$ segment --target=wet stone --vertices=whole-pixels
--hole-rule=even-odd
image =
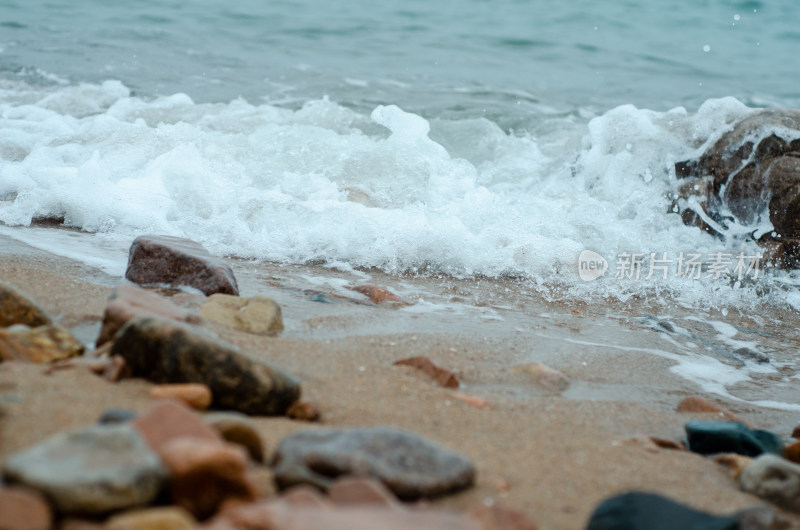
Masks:
[[[378,479],[400,498],[406,500],[444,495],[473,486],[475,475],[475,469],[471,461],[463,455],[445,449],[412,433],[385,427],[352,429],[333,429],[299,432],[288,436],[281,441],[275,452],[273,463],[276,483],[281,490],[300,484],[310,484],[324,490],[329,489],[334,479],[344,475],[368,476]]]
[[[743,490],[758,496],[787,510],[800,513],[800,465],[788,461],[778,456],[770,454],[765,454],[754,460],[739,476],[739,482]]]
[[[117,510],[145,505],[153,501],[160,490],[166,477],[166,471],[159,459],[134,429],[127,425],[97,425],[80,430],[58,435],[8,457],[3,468],[3,474],[6,479],[33,488],[48,497],[61,514],[95,515]]]
[[[23,324],[32,327],[44,326],[52,324],[51,320],[42,309],[38,307],[35,303],[10,285],[0,281],[0,328],[7,327],[16,324]]]
[[[238,286],[232,271],[228,265],[221,259],[212,255],[200,244],[188,239],[166,236],[140,236],[134,240],[129,252],[128,264],[125,276],[129,281],[141,285],[154,285],[165,284],[175,288],[183,286],[195,288],[208,296],[215,293],[238,295]]]
[[[704,455],[720,453],[734,453],[754,457],[765,453],[782,454],[783,446],[782,439],[769,431],[749,429],[745,424],[737,422],[691,420],[685,424],[689,450]]]
[[[655,494],[631,492],[605,500],[594,510],[586,530],[672,530],[676,529],[713,530],[739,530],[739,523],[736,518],[716,516],[696,510]]]
[[[141,377],[156,383],[203,383],[210,389],[213,397],[212,407],[255,415],[283,415],[289,406],[300,397],[300,385],[294,377],[275,366],[252,358],[203,330],[170,320],[148,316],[140,316],[127,323],[116,337],[111,354],[122,356],[133,377]]]

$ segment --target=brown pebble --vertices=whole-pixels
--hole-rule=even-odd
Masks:
[[[257,493],[255,486],[249,481],[246,473],[248,460],[246,451],[238,445],[222,442],[190,437],[172,439],[164,445],[160,454],[163,462],[170,474],[169,485],[169,493],[173,503],[187,510],[199,519],[205,519],[213,515],[224,501],[230,499],[253,500]]]
[[[50,507],[44,498],[35,491],[17,487],[0,487],[0,529],[5,530],[49,530],[52,524],[53,515]]]
[[[682,444],[671,440],[645,435],[637,435],[620,440],[621,443],[628,444],[637,445],[650,452],[657,452],[661,449],[676,450],[687,450]]]
[[[256,462],[260,463],[264,463],[264,444],[260,435],[252,422],[245,415],[231,412],[218,412],[204,415],[203,419],[205,423],[213,428],[221,435],[224,440],[242,446],[248,451],[250,458]]]
[[[784,458],[793,462],[800,464],[800,440],[799,440],[784,447]]]
[[[452,397],[461,401],[469,405],[480,409],[484,409],[488,407],[488,404],[485,399],[475,396],[465,394],[458,392],[453,392]]]
[[[193,409],[201,411],[207,409],[210,405],[212,401],[212,397],[210,389],[206,385],[199,383],[185,383],[183,384],[165,384],[153,386],[150,391],[150,396],[156,399],[176,399],[184,403]]]
[[[800,425],[799,425],[795,427],[791,435],[792,438],[796,439],[800,439]]]
[[[681,401],[676,408],[677,412],[688,413],[712,413],[732,421],[742,422],[752,429],[751,425],[730,412],[700,396],[689,396]]]
[[[117,382],[130,376],[130,371],[124,359],[118,355],[110,357],[110,362],[102,374],[103,378],[110,382]]]
[[[187,511],[179,507],[169,506],[134,510],[115,515],[107,520],[104,528],[108,530],[189,530],[196,527],[196,521]]]
[[[436,365],[427,357],[421,356],[417,356],[396,361],[392,364],[397,365],[410,366],[422,371],[436,381],[441,386],[448,388],[457,388],[461,385],[455,375],[450,371],[442,368]]]
[[[222,439],[218,433],[204,422],[200,416],[181,403],[173,400],[165,400],[159,402],[131,423],[155,452],[161,455],[165,445],[175,439],[183,437],[190,437],[213,442],[222,443]]]
[[[315,422],[320,420],[321,415],[317,407],[312,403],[305,401],[297,401],[291,406],[290,406],[286,413],[289,418],[302,421]]]
[[[407,305],[407,301],[406,303],[395,294],[388,290],[374,285],[361,285],[359,286],[346,286],[346,288],[364,295],[368,297],[373,303],[378,304],[386,302],[393,302]]]
[[[367,505],[382,506],[394,508],[400,508],[399,502],[390,490],[381,482],[373,479],[358,477],[345,477],[335,481],[331,486],[328,492],[328,496],[333,503],[338,506]]]

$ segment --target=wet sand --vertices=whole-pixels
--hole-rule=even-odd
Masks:
[[[681,414],[674,410],[684,396],[703,395],[754,425],[787,436],[800,421],[800,412],[764,407],[715,395],[671,369],[686,351],[686,337],[660,332],[647,325],[649,312],[644,306],[589,306],[581,303],[547,302],[528,288],[512,281],[396,277],[373,271],[342,272],[319,266],[287,266],[230,259],[243,297],[262,293],[280,303],[286,328],[280,336],[267,339],[211,323],[206,324],[223,338],[256,357],[276,363],[302,379],[303,397],[319,406],[325,426],[389,425],[413,431],[469,456],[479,469],[476,487],[433,504],[463,510],[480,503],[500,503],[522,509],[543,529],[576,529],[584,527],[595,505],[609,496],[633,489],[660,493],[696,508],[724,514],[758,503],[758,498],[740,492],[735,482],[710,460],[688,452],[661,450],[654,452],[620,440],[640,433],[680,441],[684,423],[693,418],[716,419],[712,414]],[[142,411],[152,402],[147,381],[128,379],[114,385],[78,367],[49,373],[42,365],[2,363],[0,373],[0,458],[64,429],[91,424],[109,406]],[[96,336],[107,296],[123,279],[0,235],[0,279],[24,291],[61,324],[89,343]],[[758,327],[777,370],[758,373],[725,389],[741,399],[800,404],[792,344],[797,344],[798,320],[792,313],[767,317],[703,313],[708,317],[747,329]],[[439,387],[424,374],[393,362],[419,354],[454,372],[463,385],[456,391]],[[564,393],[546,389],[512,367],[536,360],[564,373],[572,383]],[[368,305],[336,296],[367,300],[342,286],[360,283],[380,284],[414,304],[409,306]],[[269,453],[286,433],[318,426],[282,418],[257,418]],[[706,336],[709,358],[735,371],[720,339],[698,320],[692,333]],[[204,300],[201,295],[160,290],[177,304],[197,310]],[[483,398],[489,406],[480,409],[456,398],[455,392]],[[256,471],[265,495],[274,492],[268,468]],[[309,290],[327,292],[332,303],[315,303]]]

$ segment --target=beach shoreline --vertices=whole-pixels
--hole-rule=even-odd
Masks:
[[[673,368],[682,361],[681,341],[640,323],[648,315],[631,308],[547,301],[500,281],[397,277],[374,271],[340,271],[320,266],[290,266],[230,259],[242,296],[267,295],[280,304],[286,329],[279,336],[265,338],[209,322],[205,324],[226,341],[254,357],[277,364],[301,379],[303,398],[320,408],[323,427],[389,425],[414,432],[471,457],[479,472],[475,488],[433,501],[433,505],[458,510],[495,502],[522,510],[543,529],[583,528],[596,504],[613,495],[631,490],[655,492],[711,513],[726,514],[761,502],[740,491],[735,481],[711,460],[689,452],[661,449],[653,451],[625,439],[647,434],[679,442],[684,437],[683,424],[691,418],[718,419],[714,413],[676,413],[677,404],[685,397],[700,394],[754,425],[787,437],[798,421],[800,412],[754,405],[773,395],[766,386],[773,380],[780,403],[800,405],[797,392],[784,383],[795,376],[787,367],[726,386],[735,400],[711,392]],[[149,394],[150,383],[134,378],[111,384],[79,367],[48,372],[44,366],[14,362],[0,363],[0,458],[63,430],[92,424],[109,406],[144,411],[153,401]],[[28,295],[59,323],[87,343],[98,329],[108,296],[123,279],[0,235],[0,279]],[[253,418],[270,454],[284,435],[318,425],[276,417]],[[442,387],[420,372],[394,362],[420,355],[453,372],[463,385],[457,390]],[[539,362],[563,373],[571,381],[567,390],[547,388],[514,367]],[[359,283],[377,284],[397,293],[411,305],[372,304],[346,287]],[[200,293],[159,291],[180,306],[196,312],[205,299]],[[774,344],[788,342],[798,319],[786,314],[783,323],[771,322]],[[266,496],[275,493],[270,469],[261,466],[259,486]],[[463,401],[464,394],[485,401],[485,409]],[[313,293],[328,293],[330,304],[312,301]],[[777,366],[783,367],[780,351],[773,345]],[[738,325],[746,327],[756,322],[742,318]]]

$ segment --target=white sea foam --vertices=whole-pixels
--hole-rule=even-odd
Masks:
[[[623,280],[608,277],[584,284],[577,274],[577,257],[583,249],[592,249],[613,264],[620,253],[661,253],[758,251],[752,243],[716,240],[667,212],[675,186],[674,162],[694,155],[750,109],[732,98],[708,101],[694,114],[680,108],[661,113],[623,105],[592,120],[552,118],[535,134],[508,134],[488,120],[430,121],[391,105],[377,107],[368,117],[326,99],[310,101],[296,110],[235,100],[228,103],[198,104],[181,94],[150,100],[136,98],[118,81],[100,84],[35,88],[20,82],[3,82],[0,103],[0,222],[24,226],[41,217],[63,217],[67,225],[114,239],[157,233],[189,237],[206,245],[212,252],[290,262],[320,261],[355,267],[378,267],[392,272],[428,270],[456,275],[511,275],[527,279],[544,292],[603,298],[667,292],[686,304],[743,304],[756,298],[750,288],[733,288],[723,281],[657,277]],[[789,287],[789,302],[798,305]]]

